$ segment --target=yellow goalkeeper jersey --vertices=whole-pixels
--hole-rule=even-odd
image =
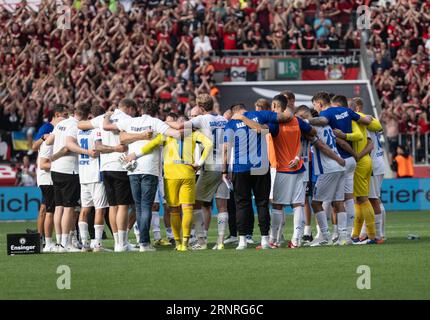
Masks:
[[[358,155],[367,145],[367,133],[366,129],[373,132],[378,132],[382,130],[382,126],[379,120],[373,118],[371,122],[368,126],[360,124],[355,121],[352,121],[352,133],[346,134],[346,138],[348,141],[352,141],[352,146],[354,150]],[[367,116],[360,112],[356,112],[363,117]]]
[[[202,165],[209,155],[212,149],[213,145],[212,141],[202,133],[198,131],[194,131],[190,135],[176,139],[172,137],[166,137],[160,134],[158,135],[146,145],[142,147],[141,152],[144,154],[150,153],[156,146],[164,145],[163,156],[164,166],[163,164],[164,172],[164,179],[195,179],[195,172],[192,166],[195,162],[194,155],[196,144],[200,143],[204,149],[198,164]]]

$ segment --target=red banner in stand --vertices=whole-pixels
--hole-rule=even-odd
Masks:
[[[302,80],[354,80],[358,79],[360,62],[359,61],[359,57],[355,55],[349,55],[347,56],[326,56],[304,57],[302,59]]]
[[[222,57],[212,57],[212,63],[214,67],[216,72],[222,72],[232,67],[246,67],[248,73],[257,72],[258,68],[258,58],[254,57],[241,57],[227,56]]]

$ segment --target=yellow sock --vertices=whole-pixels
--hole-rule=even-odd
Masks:
[[[375,222],[375,215],[373,207],[368,199],[367,201],[361,204],[360,205],[363,218],[366,223],[367,233],[369,239],[374,240],[376,235]]]
[[[172,230],[173,235],[176,242],[179,243],[181,242],[181,217],[179,212],[171,212],[170,215],[171,215],[170,218]]]
[[[190,236],[192,223],[193,217],[193,207],[191,206],[187,206],[182,208],[183,215],[182,222],[183,239],[183,243],[187,245],[188,244],[188,240]]]
[[[356,238],[360,236],[359,235],[361,231],[363,223],[363,217],[361,209],[361,207],[359,204],[355,203],[355,211],[354,226],[352,234],[352,238]]]

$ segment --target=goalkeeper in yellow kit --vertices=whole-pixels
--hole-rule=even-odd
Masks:
[[[372,206],[369,200],[370,185],[372,170],[372,161],[370,155],[373,145],[371,139],[367,137],[367,130],[377,132],[382,130],[382,125],[377,119],[373,119],[368,126],[360,124],[354,121],[352,123],[352,134],[346,134],[338,130],[334,131],[337,137],[352,142],[352,148],[357,161],[354,177],[354,197],[356,198],[355,207],[355,212],[354,227],[352,233],[352,242],[358,244],[373,244],[377,243],[375,238],[376,234],[375,229],[375,214]],[[352,109],[362,116],[366,115],[362,113],[363,105],[362,98],[354,98],[352,102]],[[359,237],[363,223],[366,222],[368,233],[368,239],[360,242]]]
[[[164,173],[164,183],[165,199],[170,209],[170,217],[171,225],[176,245],[176,250],[181,251],[187,251],[193,217],[193,206],[195,202],[195,193],[196,171],[202,166],[212,150],[213,144],[211,140],[199,131],[194,131],[190,128],[185,128],[184,135],[179,139],[158,135],[141,149],[142,154],[150,153],[154,148],[163,145]],[[201,157],[197,163],[194,158],[196,143],[200,143],[204,148]],[[179,117],[177,122],[184,122],[185,118]],[[181,216],[181,207],[182,209],[182,219]]]

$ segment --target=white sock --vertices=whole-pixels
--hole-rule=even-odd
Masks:
[[[270,238],[271,242],[277,242],[281,228],[283,215],[284,215],[283,210],[276,209],[272,209],[272,213],[271,226]]]
[[[376,235],[376,239],[382,239],[382,213],[380,214],[375,214],[375,225]]]
[[[119,237],[118,232],[114,232],[113,234],[114,238],[114,244],[116,247],[119,243]]]
[[[88,244],[89,236],[88,227],[88,223],[86,222],[78,222],[78,225],[81,239],[82,243],[86,245]]]
[[[102,241],[103,233],[104,229],[104,225],[94,225],[95,235],[96,244],[97,244],[101,245]]]
[[[62,239],[61,235],[62,234],[56,234],[56,244],[61,244],[61,237]]]
[[[195,235],[197,238],[205,238],[206,236],[206,234],[204,228],[204,223],[202,209],[195,209],[197,210],[193,210],[193,221],[194,225]]]
[[[157,211],[152,211],[152,215],[151,224],[153,231],[154,236],[154,240],[159,240],[161,239],[160,224],[160,219],[159,212]]]
[[[269,245],[269,236],[262,236],[261,239],[261,246],[263,246],[264,247]]]
[[[204,238],[206,238],[207,240],[208,234],[208,230],[204,230]]]
[[[325,212],[324,211],[320,211],[315,214],[319,228],[320,228],[320,232],[322,236],[327,237],[328,235],[328,230],[327,217]]]
[[[226,229],[228,225],[228,213],[226,212],[220,212],[222,213],[218,213],[217,217],[218,227],[218,237],[217,242],[218,244],[222,244],[224,240],[225,232]]]
[[[127,231],[123,230],[118,230],[118,246],[120,247],[124,247],[127,243]]]
[[[67,247],[69,238],[69,234],[61,234],[61,245],[65,248]]]
[[[239,236],[239,246],[247,246],[246,237],[247,236]]]
[[[362,227],[362,229],[361,229],[359,237],[361,238],[365,238],[366,234],[367,236],[366,224],[364,220]],[[375,225],[376,223],[376,217],[375,219]]]
[[[304,211],[302,206],[298,206],[293,208],[293,212],[294,214],[293,218],[294,224],[294,229],[292,239],[293,244],[298,241],[296,240],[301,238],[303,233],[303,221]]]
[[[334,224],[332,225],[333,229],[333,233],[338,233],[338,225],[337,224]]]
[[[195,237],[195,230],[196,229],[192,228],[190,233],[190,237],[192,238]]]
[[[338,224],[337,226],[339,234],[343,236],[346,236],[347,232],[347,216],[346,212],[338,212],[337,215],[337,220]]]
[[[380,204],[382,219],[382,237],[386,238],[385,237],[385,233],[386,219],[386,213],[385,208],[381,200]]]
[[[347,215],[347,234],[350,236],[352,233],[352,231],[354,223],[355,212],[354,201],[353,199],[349,199],[344,202],[345,207]]]
[[[326,214],[327,220],[328,218],[331,222],[331,213],[332,209],[331,202],[327,201],[325,202],[323,202],[322,207],[323,205],[323,210]]]
[[[166,236],[168,239],[172,239],[174,238],[173,236],[172,229],[170,228],[166,228]]]
[[[128,239],[129,229],[127,229],[125,233],[124,244],[124,245],[128,244]]]
[[[312,232],[311,231],[311,226],[309,226],[305,225],[304,230],[304,235],[306,236],[310,236]]]
[[[45,237],[45,246],[47,247],[52,246],[52,238]]]
[[[67,246],[72,246],[73,244],[73,231],[71,231],[68,236],[67,242]]]
[[[319,224],[318,226],[318,222],[316,226],[317,232],[316,237],[314,238],[319,238],[321,235],[321,230]]]

